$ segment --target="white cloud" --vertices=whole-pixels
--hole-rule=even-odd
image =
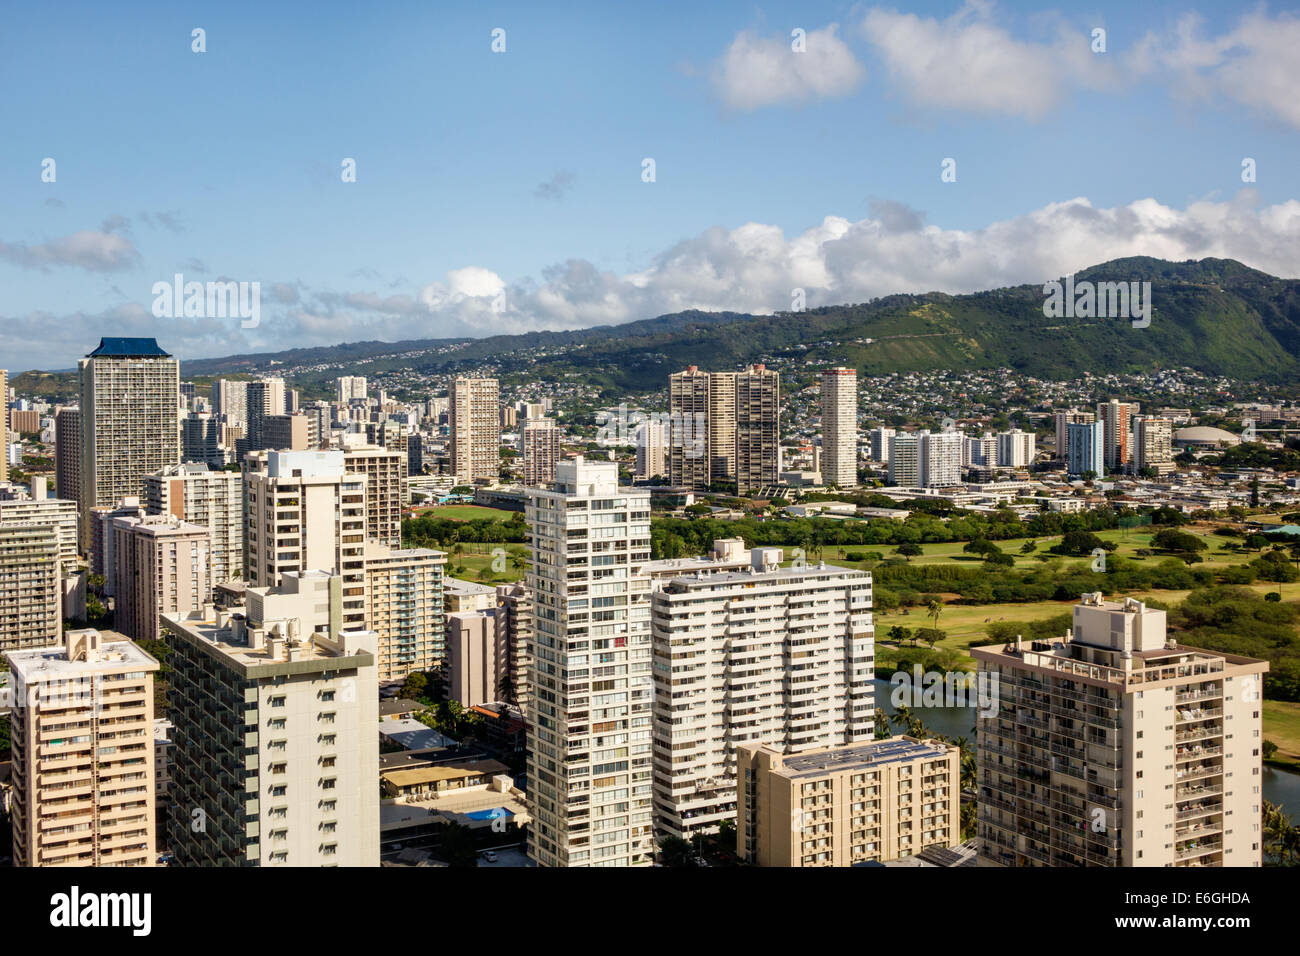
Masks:
[[[792,49],[793,39],[788,35],[762,37],[749,30],[739,33],[712,72],[715,89],[728,106],[742,110],[752,110],[771,105],[798,103],[812,98],[842,96],[852,92],[865,78],[866,72],[844,41],[837,36],[838,23],[805,33],[803,53]]]
[[[1201,99],[1217,94],[1295,127],[1300,127],[1300,18],[1284,12],[1273,18],[1261,10],[1244,15],[1233,29],[1217,37],[1204,37],[1202,19],[1193,13],[1183,16],[1172,31],[1164,35],[1150,34],[1138,45],[1134,58],[1135,69],[1145,72],[1168,72],[1172,90],[1186,97]]]
[[[945,228],[899,202],[876,200],[868,217],[855,221],[835,215],[789,238],[775,225],[751,222],[732,228],[714,227],[663,250],[644,270],[625,274],[603,271],[582,259],[570,259],[543,270],[541,276],[508,283],[490,269],[469,265],[423,287],[416,294],[379,295],[369,291],[314,292],[295,283],[264,283],[263,321],[256,330],[242,330],[231,320],[169,320],[163,329],[143,306],[131,302],[97,315],[36,313],[0,320],[0,367],[67,367],[103,335],[158,335],[161,345],[186,358],[356,341],[470,337],[615,324],[688,309],[768,313],[790,309],[793,288],[804,288],[808,307],[862,301],[887,294],[939,291],[955,294],[1043,281],[1118,257],[1148,255],[1175,261],[1210,257],[1233,258],[1274,275],[1300,279],[1300,200],[1261,207],[1253,190],[1244,190],[1228,201],[1197,201],[1180,210],[1148,198],[1104,209],[1079,196],[972,230]]]
[[[118,230],[126,224],[120,217],[114,217],[105,223],[102,230],[81,230],[66,236],[33,246],[22,243],[11,243],[0,240],[0,260],[5,260],[24,268],[48,271],[50,267],[65,266],[82,268],[89,271],[108,272],[132,268],[139,260],[139,254],[131,240],[119,234]]]
[[[1106,87],[1118,82],[1118,72],[1105,57],[1091,53],[1091,34],[1059,24],[1049,42],[1021,41],[991,21],[991,4],[968,3],[947,19],[926,18],[877,7],[868,11],[861,24],[862,33],[873,46],[895,82],[912,101],[933,107],[1040,118],[1058,104],[1071,86]]]

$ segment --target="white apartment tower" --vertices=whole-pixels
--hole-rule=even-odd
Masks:
[[[833,368],[822,373],[821,384],[822,476],[824,484],[835,484],[842,488],[851,488],[857,486],[857,374],[854,368]]]
[[[659,832],[687,838],[735,818],[737,783],[736,745],[769,745],[790,753],[873,740],[874,637],[871,575],[862,571],[823,565],[781,568],[782,549],[764,548],[751,551],[751,566],[744,570],[679,576],[653,594],[655,811]]]
[[[535,601],[528,688],[531,703],[527,715],[530,834],[529,855],[541,866],[608,866],[651,865],[654,859],[651,722],[652,710],[650,583],[644,568],[650,557],[650,493],[619,487],[617,466],[611,462],[588,462],[580,457],[559,462],[553,490],[529,489],[527,511],[533,555],[526,581]]]

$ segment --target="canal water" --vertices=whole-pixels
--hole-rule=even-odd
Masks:
[[[976,722],[976,709],[972,707],[911,707],[912,713],[920,718],[929,730],[955,738],[961,736],[972,738],[972,729]],[[1300,822],[1300,775],[1264,766],[1262,772],[1262,791],[1264,799],[1283,808],[1294,822]],[[891,698],[891,686],[889,680],[878,678],[874,681],[876,706],[891,716],[895,711]],[[891,733],[901,733],[900,729],[891,725]]]

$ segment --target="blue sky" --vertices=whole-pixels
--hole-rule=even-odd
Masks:
[[[1008,3],[572,4],[318,4],[294,12],[259,3],[11,6],[0,30],[0,368],[68,367],[104,334],[149,334],[183,358],[363,339],[473,335],[626,321],[687,307],[769,311],[788,308],[796,286],[813,306],[902,291],[958,291],[1046,279],[1119,255],[1232,256],[1278,274],[1300,277],[1300,20],[1292,7],[1114,3],[1045,7]],[[220,278],[261,283],[261,326],[246,330],[230,318],[155,318],[152,285],[179,272],[199,282]],[[340,181],[342,159],[356,159],[357,182]],[[956,159],[956,182],[940,182],[940,162]],[[1106,53],[1089,49],[1095,27],[1106,29]],[[206,53],[191,51],[193,28],[206,30]],[[1242,158],[1256,160],[1256,182],[1242,182]],[[505,29],[506,52],[491,52],[493,28]],[[56,160],[56,182],[41,181],[44,158]],[[805,52],[790,50],[793,29],[806,31]],[[642,160],[655,159],[655,182],[642,182]]]

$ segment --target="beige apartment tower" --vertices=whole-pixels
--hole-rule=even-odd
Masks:
[[[114,519],[111,524],[114,539],[115,629],[134,639],[157,640],[160,636],[160,615],[195,610],[210,600],[213,582],[210,555],[210,536],[208,528],[179,520],[169,515],[149,515],[142,517],[123,517]]]
[[[153,719],[153,676],[160,664],[131,641],[106,642],[96,630],[69,631],[63,644],[7,653],[14,690],[12,719],[13,855],[16,866],[153,866],[155,859],[155,789]]]
[[[146,477],[143,501],[147,514],[166,515],[207,528],[210,534],[210,554],[213,584],[243,579],[243,540],[245,517],[243,478],[239,472],[213,471],[204,463],[187,462]]]
[[[521,434],[524,485],[535,487],[545,486],[554,480],[556,465],[560,458],[562,432],[551,418],[525,419]]]
[[[904,736],[788,755],[773,746],[744,744],[737,747],[737,855],[755,865],[783,867],[839,867],[911,856],[930,846],[955,847],[961,843],[960,808],[960,749],[954,745]]]
[[[1268,662],[1185,646],[1167,637],[1165,613],[1133,599],[1110,601],[1087,593],[1073,611],[1073,627],[1061,639],[972,648],[982,679],[992,686],[1000,704],[995,715],[980,714],[978,735],[979,833],[983,860],[1009,866],[1260,866],[1261,858],[1262,689]]]
[[[771,744],[781,751],[796,752],[871,740],[873,733],[874,633],[871,610],[872,581],[868,572],[822,565],[782,568],[782,549],[766,548],[752,550],[749,568],[679,576],[670,580],[652,595],[655,706],[653,729],[656,827],[659,833],[689,838],[736,816],[737,745]]]
[[[498,380],[489,378],[456,378],[450,389],[449,400],[450,432],[450,469],[461,482],[472,482],[479,479],[498,479],[500,471],[500,406]]]
[[[780,401],[778,372],[756,364],[741,372],[703,372],[694,366],[670,376],[668,458],[670,483],[702,491],[715,482],[736,482],[739,494],[754,493],[777,482],[779,467],[779,419]]]
[[[374,445],[347,448],[343,450],[345,471],[349,474],[364,475],[367,481],[366,498],[366,537],[394,548],[401,547],[401,523],[406,496],[404,480],[407,476],[407,454],[404,445],[401,450],[390,450]]]
[[[116,506],[123,498],[143,495],[145,477],[181,461],[179,362],[161,349],[153,338],[102,338],[98,347],[79,363],[81,431],[80,505],[83,535],[89,534],[89,517],[91,508]]]
[[[1173,420],[1164,417],[1139,415],[1133,419],[1133,471],[1140,474],[1144,469],[1150,468],[1158,477],[1172,473],[1175,469],[1172,440],[1173,432]]]
[[[652,865],[654,858],[651,727],[652,709],[650,583],[644,569],[650,557],[650,493],[619,486],[616,463],[586,461],[580,457],[559,462],[553,490],[529,489],[527,511],[533,555],[525,581],[534,598],[534,631],[529,672],[530,707],[527,712],[529,836],[529,855],[542,866],[609,866]]]
[[[433,549],[395,549],[371,540],[365,548],[366,585],[368,598],[366,628],[377,635],[377,679],[381,682],[401,680],[413,672],[425,672],[439,669],[446,655],[443,586],[447,554]]]
[[[343,626],[361,631],[366,625],[365,545],[367,534],[367,476],[346,471],[343,451],[269,452],[263,456],[251,455],[246,463],[246,581],[257,587],[274,587],[289,572],[328,571],[342,576]]]
[[[839,367],[823,371],[821,382],[822,478],[825,485],[833,484],[843,488],[852,488],[857,486],[857,456],[858,434],[857,409],[857,370]]]

